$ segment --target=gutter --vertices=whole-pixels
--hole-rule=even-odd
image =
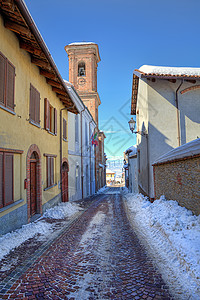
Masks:
[[[83,133],[83,123],[82,125],[83,119],[82,114],[85,110],[86,108],[84,105],[84,109],[80,112],[81,120],[81,185],[82,195],[82,199],[84,198],[83,187],[83,135],[82,137]]]
[[[91,154],[92,150],[91,152],[92,148],[91,137],[90,138],[90,195],[92,195],[92,163]],[[90,131],[90,125],[93,121],[92,119],[89,123],[89,133]]]

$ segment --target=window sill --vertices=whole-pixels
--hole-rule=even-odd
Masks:
[[[58,185],[57,184],[57,183],[49,187],[47,187],[44,189],[42,190],[45,191],[46,191]]]
[[[68,142],[68,140],[64,138],[63,137],[63,141]]]
[[[40,124],[37,123],[32,120],[29,120],[29,123],[39,128],[41,128]]]
[[[0,213],[5,211],[6,210],[11,208],[23,202],[24,200],[25,199],[22,199],[18,200],[0,209]]]
[[[7,112],[13,115],[16,115],[16,113],[12,110],[0,104],[0,108],[1,108]]]

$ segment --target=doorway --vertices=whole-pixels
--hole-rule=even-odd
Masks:
[[[33,152],[30,158],[30,215],[31,217],[37,213],[37,184],[38,180],[37,175],[37,164],[38,160],[37,153],[35,152]]]
[[[68,170],[69,172],[68,164],[69,163],[65,162],[62,165],[62,202],[68,202]]]

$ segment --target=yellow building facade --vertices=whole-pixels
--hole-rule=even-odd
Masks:
[[[45,71],[45,65],[39,62],[36,66],[33,62],[35,58],[30,52],[21,47],[19,37],[21,33],[5,27],[4,15],[0,17],[0,138],[0,235],[20,227],[43,213],[49,207],[61,201],[67,201],[68,177],[67,179],[68,165],[68,143],[67,139],[68,107],[71,112],[77,113],[76,107],[65,91],[55,66]],[[60,87],[60,92],[52,87],[48,82],[48,78],[40,74],[45,74],[49,77],[51,73],[55,84]],[[25,22],[30,17],[29,12],[25,17]],[[46,52],[41,50],[43,56]],[[46,62],[48,67],[48,56]],[[61,190],[63,195],[61,200]],[[34,35],[33,30],[30,34]],[[20,11],[19,7],[16,8]]]

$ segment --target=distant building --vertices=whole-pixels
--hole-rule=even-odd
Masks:
[[[154,197],[153,170],[152,165],[158,157],[177,147],[193,140],[199,136],[200,132],[200,68],[179,68],[165,67],[143,66],[138,70],[134,70],[133,75],[132,93],[131,110],[131,114],[136,116],[137,132],[137,157],[138,179],[138,185],[139,191],[153,199]]]
[[[109,185],[113,183],[114,183],[115,179],[115,172],[112,171],[108,169],[106,169],[106,184]]]
[[[127,169],[128,184],[128,188],[131,193],[137,193],[138,191],[138,174],[137,157],[137,148],[134,146],[130,146],[125,152],[127,163],[125,169]]]

